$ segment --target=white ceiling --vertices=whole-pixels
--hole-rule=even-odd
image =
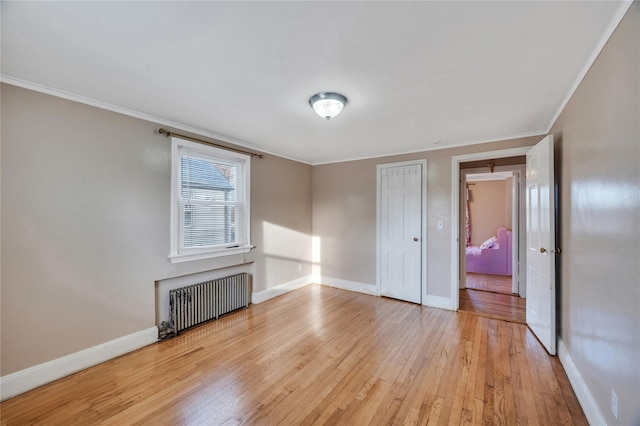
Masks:
[[[607,1],[541,2],[328,2],[17,2],[1,1],[2,81],[78,100],[247,146],[314,164],[432,149],[545,133],[626,10],[630,2]],[[328,122],[315,115],[307,99],[318,91],[338,91],[350,99],[341,115]]]

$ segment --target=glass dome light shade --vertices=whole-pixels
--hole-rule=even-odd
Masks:
[[[321,92],[311,97],[309,100],[310,105],[318,115],[328,120],[338,115],[342,110],[347,102],[347,98],[341,94],[329,92]]]

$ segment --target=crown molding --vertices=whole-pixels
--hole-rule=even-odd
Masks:
[[[338,160],[310,163],[314,166],[333,164],[346,162],[390,157],[417,153],[430,151],[434,151],[466,146],[478,145],[495,142],[499,142],[516,139],[538,136],[545,136],[548,132],[544,130],[537,130],[534,131],[502,136],[494,138],[465,141],[455,143],[438,145],[427,146],[412,150],[368,156],[350,158],[342,160]]]
[[[549,133],[551,129],[583,80],[612,35],[626,14],[633,2],[633,0],[623,0],[619,8],[599,42],[574,82],[567,94],[550,121],[545,132],[545,134]]]
[[[297,162],[311,165],[309,162],[296,158],[259,148],[245,141],[199,128],[187,125],[160,117],[97,100],[92,98],[54,88],[5,74],[0,74],[0,82],[79,103],[110,111],[134,118],[150,122],[169,127],[175,130],[179,130],[230,144]]]

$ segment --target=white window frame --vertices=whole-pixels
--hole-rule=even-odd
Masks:
[[[250,233],[250,156],[197,143],[192,142],[176,137],[171,137],[171,198],[170,231],[171,235],[169,260],[174,263],[205,259],[245,253],[251,251]],[[180,148],[186,148],[199,155],[215,160],[234,164],[237,168],[236,185],[236,196],[238,200],[237,217],[236,242],[225,245],[202,247],[193,247],[187,248],[181,247],[181,236],[182,226],[180,222],[181,160]]]

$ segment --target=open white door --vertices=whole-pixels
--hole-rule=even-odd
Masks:
[[[423,164],[419,163],[402,163],[402,165],[392,164],[378,166],[379,191],[378,195],[379,205],[378,219],[379,223],[379,272],[380,294],[386,296],[415,303],[421,303],[422,283],[422,224]]]
[[[555,266],[555,259],[554,184],[553,136],[549,135],[529,150],[526,156],[526,280],[526,323],[551,355],[556,355]]]

